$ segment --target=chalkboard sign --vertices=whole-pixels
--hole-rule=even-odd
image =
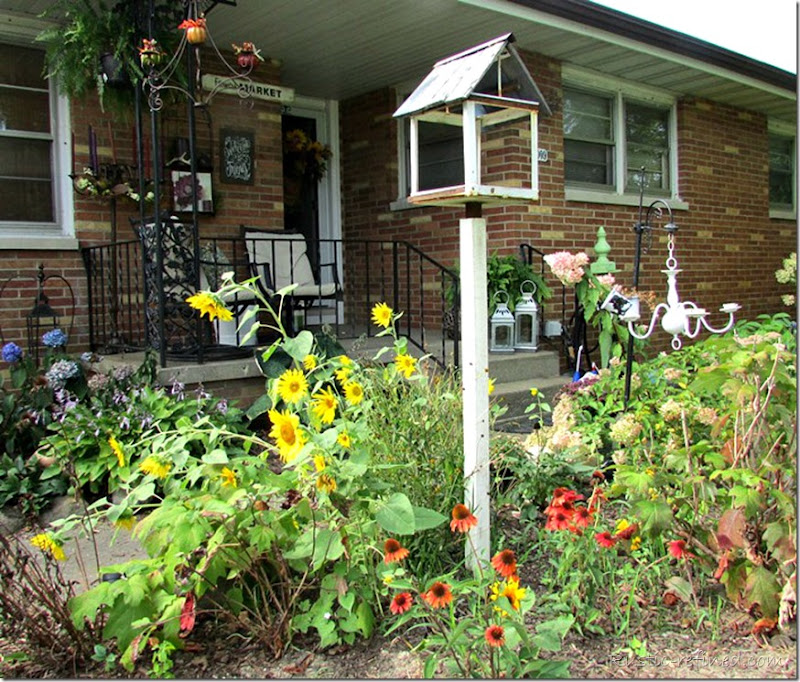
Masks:
[[[220,156],[221,160],[220,175],[221,182],[235,184],[247,184],[252,185],[254,181],[254,132],[221,129],[221,143]]]

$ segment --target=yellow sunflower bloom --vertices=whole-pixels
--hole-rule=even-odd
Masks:
[[[303,366],[307,371],[311,371],[317,367],[318,361],[316,356],[312,354],[307,354],[303,359]]]
[[[224,467],[221,472],[222,485],[223,487],[228,486],[235,488],[237,487],[236,473],[228,467]]]
[[[336,490],[337,486],[336,481],[330,475],[322,473],[317,480],[316,485],[319,490],[323,490],[329,494]]]
[[[108,439],[109,446],[111,447],[112,452],[116,455],[118,463],[120,467],[125,467],[125,458],[124,453],[120,444],[112,435]]]
[[[349,435],[346,431],[342,431],[337,438],[337,443],[343,447],[343,448],[348,449],[351,445],[351,439]]]
[[[205,292],[198,292],[185,300],[192,308],[200,311],[201,317],[206,314],[212,322],[216,317],[222,321],[229,321],[233,319],[232,313],[219,298],[212,294]]]
[[[345,400],[351,405],[357,405],[362,402],[364,395],[362,385],[356,381],[349,381],[344,384]]]
[[[405,376],[405,378],[410,378],[415,370],[417,360],[411,356],[404,354],[400,354],[395,357],[395,363],[399,372]]]
[[[280,412],[271,409],[268,413],[272,426],[269,436],[275,439],[279,450],[279,455],[284,463],[290,462],[299,454],[306,442],[305,436],[299,428],[300,421],[298,416],[287,411]]]
[[[507,580],[502,583],[494,583],[491,588],[492,593],[491,600],[495,601],[500,597],[506,597],[514,610],[519,610],[521,601],[524,597],[526,592],[526,588],[520,588],[518,579],[511,575]]]
[[[291,369],[284,372],[279,378],[277,382],[277,391],[283,401],[287,403],[297,403],[308,393],[308,384],[305,376],[302,371],[295,369]]]
[[[145,460],[140,463],[139,468],[144,474],[152,475],[156,478],[161,479],[165,479],[171,467],[171,463],[166,463],[154,456],[148,456]]]
[[[56,561],[63,561],[67,558],[60,544],[56,541],[47,533],[42,533],[37,535],[30,539],[31,544],[46,553],[49,553]]]
[[[391,325],[393,312],[391,308],[384,302],[373,305],[371,320],[377,325],[386,329]]]
[[[488,380],[488,395],[492,395],[495,389],[495,379],[490,377]]]
[[[341,367],[335,370],[336,379],[342,384],[346,383],[352,372],[352,360],[344,354],[336,358],[341,365]]]
[[[312,397],[312,413],[319,418],[323,424],[329,424],[333,422],[336,413],[337,399],[332,389],[330,387],[317,391]]]
[[[317,472],[322,471],[326,466],[326,464],[324,456],[316,454],[313,459],[315,468]]]

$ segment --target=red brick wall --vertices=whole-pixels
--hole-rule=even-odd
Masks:
[[[678,102],[679,195],[691,208],[674,212],[678,227],[676,255],[683,271],[679,277],[680,296],[714,312],[724,302],[735,300],[743,305],[740,317],[754,318],[759,314],[786,310],[779,298],[786,290],[773,277],[783,258],[795,249],[795,225],[790,221],[770,220],[768,210],[767,120],[764,116],[711,102],[686,100]],[[390,115],[397,105],[393,91],[382,90],[341,103],[344,237],[396,239],[408,240],[448,266],[458,262],[458,221],[464,209],[430,207],[391,211],[388,204],[397,199],[397,124]],[[635,240],[636,207],[565,201],[560,64],[546,57],[527,54],[524,59],[554,114],[540,117],[539,147],[548,150],[549,161],[540,165],[540,202],[485,208],[490,252],[516,253],[520,242],[528,242],[544,252],[592,250],[598,226],[605,226],[612,257],[620,270],[617,281],[631,285]],[[643,256],[639,289],[655,291],[661,301],[665,299],[666,285],[662,272],[667,254],[665,235],[656,232],[650,253]],[[653,336],[661,347],[669,340],[664,333]],[[560,304],[555,300],[548,305],[553,309]]]

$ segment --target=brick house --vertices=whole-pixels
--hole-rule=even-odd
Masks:
[[[215,209],[199,217],[199,237],[239,237],[241,224],[269,230],[291,226],[282,142],[288,129],[299,128],[331,147],[332,155],[301,229],[313,240],[404,240],[447,267],[457,263],[459,208],[414,207],[408,203],[407,132],[391,114],[438,59],[509,31],[552,113],[539,119],[539,201],[485,208],[490,252],[515,253],[523,241],[544,252],[590,250],[598,227],[604,225],[622,283],[631,281],[640,166],[646,166],[646,203],[661,197],[670,203],[677,223],[682,295],[712,310],[731,298],[742,304],[744,318],[780,311],[782,290],[772,274],[796,245],[796,75],[584,0],[402,0],[395,2],[314,3],[301,0],[265,10],[260,2],[220,3],[207,16],[217,45],[253,39],[268,58],[252,76],[264,96],[243,101],[231,94],[218,94],[197,123],[198,151],[207,155]],[[95,97],[69,102],[42,76],[42,53],[34,38],[46,25],[37,15],[50,4],[47,0],[6,0],[0,13],[0,172],[0,281],[22,274],[34,276],[38,263],[72,283],[76,299],[71,351],[89,348],[89,294],[81,247],[111,241],[111,202],[75,193],[68,174],[90,164],[90,127],[101,159],[133,164],[138,156],[131,117],[102,112]],[[420,154],[432,182],[444,182],[459,168],[458,145],[452,134],[431,125]],[[252,135],[254,172],[250,184],[226,181],[221,172],[220,141],[228,130]],[[32,303],[30,288],[14,281],[0,297],[2,340],[25,343],[25,317]],[[186,133],[184,108],[162,111],[160,148],[167,157]],[[642,262],[640,286],[663,294],[664,246],[657,243]],[[116,208],[117,239],[136,239],[129,220],[138,216],[137,204],[119,198]],[[345,253],[343,278],[348,292],[367,287],[362,272],[370,267]],[[345,315],[353,315],[382,292],[367,290],[345,301]],[[164,211],[172,209],[171,185],[164,185]],[[202,61],[213,72],[213,54]]]

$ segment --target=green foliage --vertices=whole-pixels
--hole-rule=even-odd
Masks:
[[[132,103],[133,88],[143,76],[138,56],[135,13],[136,4],[122,0],[110,3],[105,0],[58,0],[41,16],[54,21],[54,25],[42,31],[36,40],[45,44],[46,76],[57,79],[62,92],[71,98],[84,98],[92,89],[96,90],[102,107],[107,100],[119,111],[124,112]],[[154,25],[163,32],[154,36],[163,48],[171,51],[178,43],[180,32],[176,29],[183,15],[182,5],[159,0],[155,5]],[[107,89],[100,68],[100,56],[106,53],[112,54],[132,83],[125,89]]]
[[[596,382],[564,397],[555,410],[551,449],[564,452],[565,433],[579,434],[579,442],[567,449],[595,467],[612,460],[614,477],[608,489],[609,497],[626,501],[645,538],[684,542],[690,555],[677,560],[708,580],[720,579],[733,603],[773,621],[781,615],[779,597],[784,586],[792,579],[796,528],[796,370],[794,329],[787,315],[781,314],[737,324],[735,334],[709,338],[686,348],[634,366],[632,398],[627,413],[622,412],[623,375],[621,365],[601,373]]]

